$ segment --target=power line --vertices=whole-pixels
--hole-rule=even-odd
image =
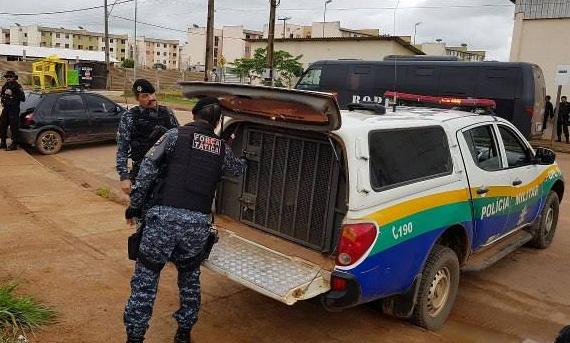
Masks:
[[[46,15],[61,14],[78,12],[104,8],[104,4],[99,6],[95,6],[83,8],[69,10],[65,10],[48,12],[25,13],[23,13],[0,12],[0,15],[19,16],[27,16]],[[133,0],[122,0],[124,1],[117,2],[116,1],[114,5],[118,5],[131,2],[135,1]]]
[[[448,6],[440,5],[429,5],[409,6],[403,7],[401,6],[397,8],[393,6],[379,7],[356,7],[336,8],[332,8],[326,9],[332,11],[341,11],[364,10],[395,10],[424,9],[458,8],[492,8],[501,7],[505,8],[510,7],[515,7],[511,4],[481,4],[479,5],[446,5]],[[267,11],[267,9],[263,8],[218,8],[217,11]],[[319,8],[281,8],[281,10],[286,11],[319,11]]]
[[[187,31],[185,30],[178,29],[161,25],[154,24],[137,20],[137,24],[139,24],[153,27],[177,32],[187,33]],[[133,22],[136,20],[129,18],[116,15],[110,15],[110,17]],[[133,1],[135,0],[130,0]]]

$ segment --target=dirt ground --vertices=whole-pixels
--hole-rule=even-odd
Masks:
[[[21,291],[32,295],[54,307],[60,313],[59,322],[40,331],[30,342],[124,342],[122,311],[129,293],[129,282],[133,265],[126,259],[126,238],[131,232],[123,222],[123,205],[94,195],[95,189],[106,186],[116,190],[118,183],[113,169],[115,148],[114,143],[66,148],[56,156],[29,156],[24,151],[0,153],[0,279],[15,278],[21,282]],[[289,307],[236,284],[223,277],[204,269],[202,275],[203,305],[199,321],[192,335],[196,342],[522,342],[552,342],[561,326],[570,324],[570,214],[570,203],[567,197],[562,204],[557,236],[551,248],[541,251],[523,248],[483,272],[463,274],[457,301],[450,319],[441,332],[429,332],[381,314],[371,306],[363,306],[337,313],[326,312],[317,301],[308,301]],[[170,342],[175,330],[175,323],[171,316],[178,302],[174,269],[168,265],[162,276],[155,310],[147,342]],[[563,170],[570,176],[570,155],[560,155],[558,159]]]

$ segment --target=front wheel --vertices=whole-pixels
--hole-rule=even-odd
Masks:
[[[62,136],[59,132],[52,130],[48,130],[41,132],[38,136],[36,140],[36,148],[39,153],[46,155],[56,154],[61,150],[63,142]]]
[[[413,314],[410,320],[414,324],[425,328],[429,330],[438,330],[443,326],[449,315],[452,309],[458,290],[460,270],[458,258],[456,254],[452,249],[437,244],[433,249],[428,258],[423,271],[416,303]]]
[[[538,249],[546,249],[551,245],[556,231],[559,213],[559,198],[556,192],[551,191],[547,198],[536,228],[534,232],[533,238],[529,243],[530,246]]]

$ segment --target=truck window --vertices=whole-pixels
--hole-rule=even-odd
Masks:
[[[489,125],[481,126],[464,132],[464,136],[475,164],[480,168],[487,171],[496,171],[501,169],[501,162],[498,151],[497,143],[494,136],[492,127]]]
[[[508,164],[508,168],[516,168],[532,164],[532,160],[530,150],[521,141],[515,133],[510,129],[504,126],[499,125],[499,131],[503,141]]]
[[[446,175],[452,173],[453,167],[446,135],[442,127],[420,127],[422,128],[387,130],[372,131],[369,136],[370,156],[370,172],[371,184],[374,190],[378,191],[400,185]]]
[[[299,82],[296,88],[298,89],[313,90],[319,89],[321,81],[322,67],[318,67],[314,68],[310,68],[303,76]]]

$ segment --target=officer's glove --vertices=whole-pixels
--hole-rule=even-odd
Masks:
[[[134,208],[130,207],[129,206],[126,210],[125,215],[125,219],[129,220],[135,218],[139,218],[142,216],[142,212],[141,209]]]

